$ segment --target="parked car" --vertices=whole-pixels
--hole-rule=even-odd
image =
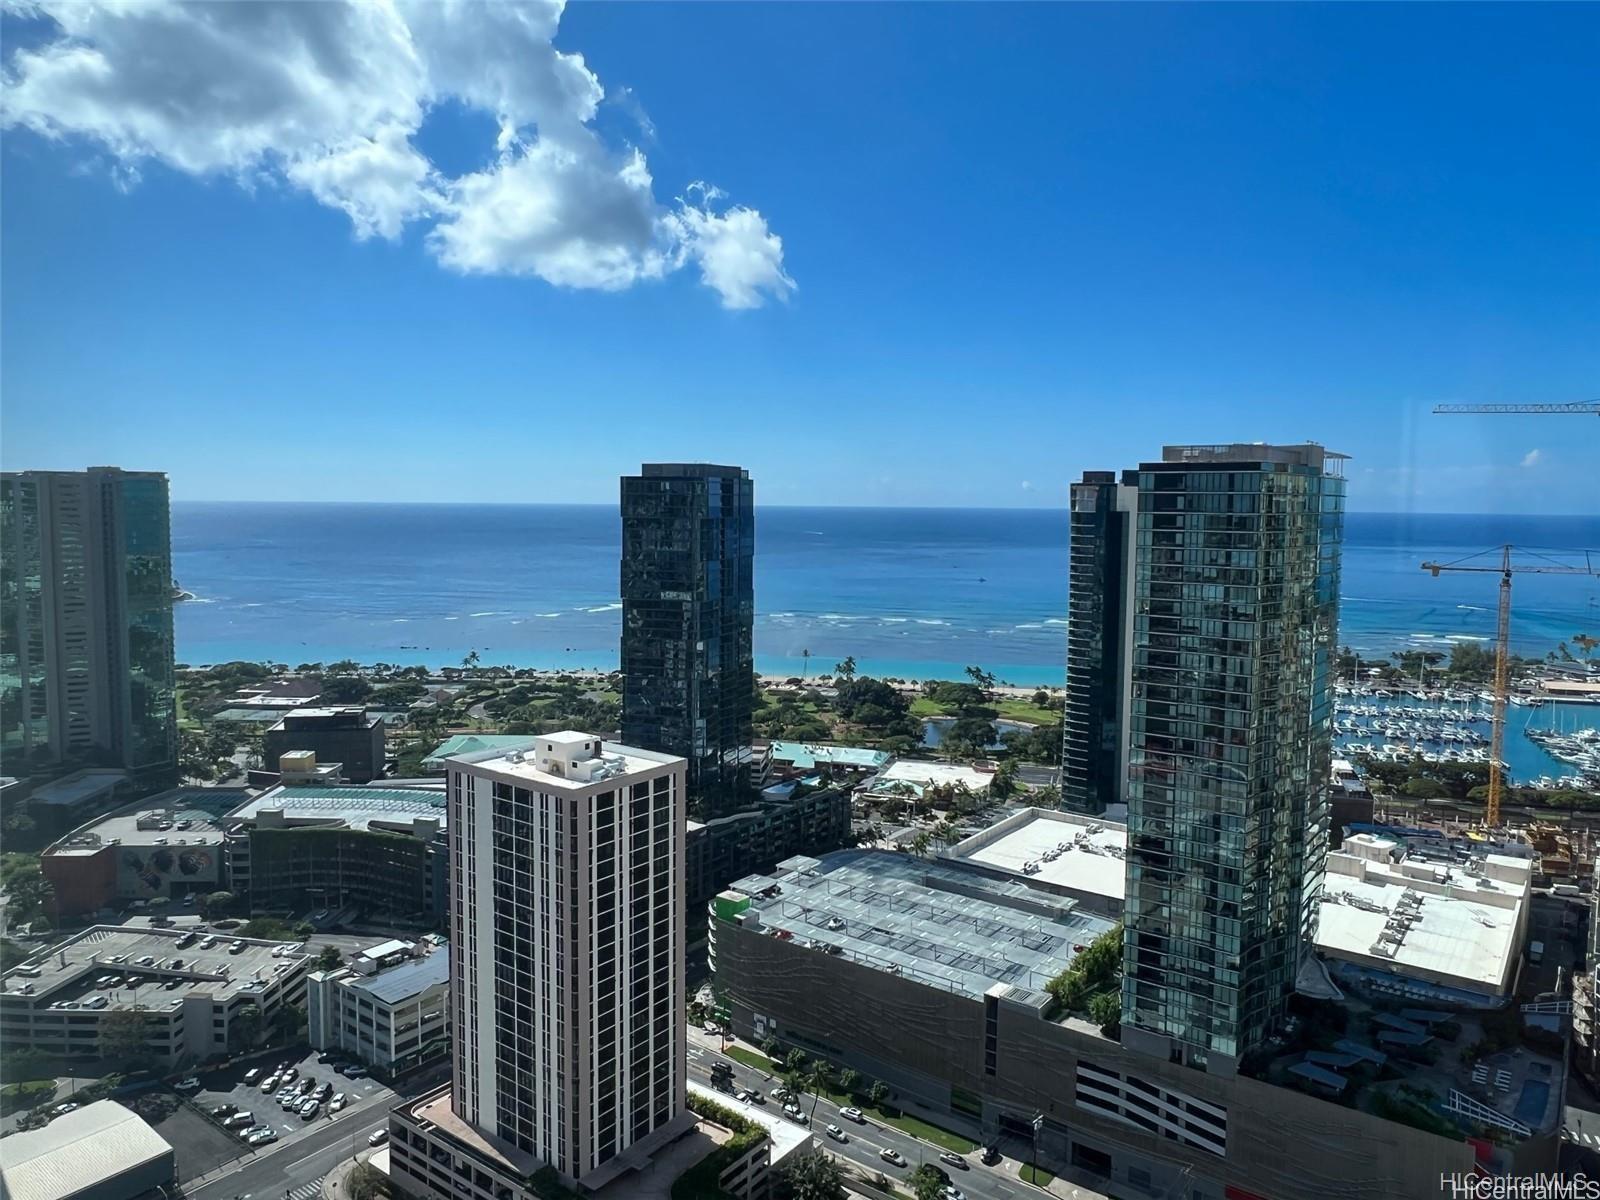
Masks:
[[[865,1123],[865,1117],[863,1112],[858,1108],[851,1106],[840,1108],[840,1115],[846,1119],[850,1120],[857,1123]]]
[[[201,941],[200,946],[203,949],[213,949],[218,943],[219,939],[214,935],[208,935]]]
[[[1001,1160],[1001,1155],[996,1145],[988,1145],[983,1148],[980,1158],[981,1162],[985,1165],[994,1165]]]
[[[194,1077],[187,1077],[174,1084],[175,1091],[186,1094],[195,1093],[201,1090],[201,1083],[199,1079]]]
[[[225,1103],[216,1107],[211,1110],[211,1116],[219,1120],[231,1115],[237,1110],[237,1106],[231,1103]]]
[[[230,946],[228,951],[230,955],[235,955],[243,952],[246,948],[246,943],[242,940],[234,940]]]
[[[881,1150],[879,1155],[880,1159],[897,1167],[903,1167],[907,1165],[907,1161],[901,1153],[892,1148],[886,1148]]]
[[[278,1133],[271,1129],[261,1129],[252,1135],[248,1140],[248,1144],[253,1147],[269,1144],[278,1140]]]
[[[336,1112],[342,1109],[346,1104],[346,1095],[342,1092],[334,1094],[329,1102],[329,1108],[330,1112]]]
[[[368,1140],[370,1146],[378,1146],[383,1144],[388,1140],[389,1134],[387,1129],[379,1129],[372,1134]]]
[[[324,1050],[318,1054],[316,1062],[320,1065],[326,1065],[333,1062],[337,1056],[335,1051],[329,1050]]]
[[[361,1078],[367,1076],[367,1071],[365,1067],[360,1064],[351,1064],[341,1069],[340,1073],[346,1077],[352,1079]]]
[[[239,1111],[222,1123],[229,1128],[244,1128],[256,1124],[253,1114],[247,1111]]]
[[[293,1081],[299,1076],[298,1068],[291,1065],[281,1070],[281,1078],[287,1081]]]
[[[940,1152],[939,1161],[947,1165],[959,1168],[964,1170],[969,1169],[966,1160],[960,1155],[951,1151]]]
[[[331,1083],[325,1082],[312,1093],[318,1101],[325,1102],[333,1095],[333,1088]]]
[[[707,1022],[702,1026],[704,1034],[713,1036],[721,1034],[720,1026],[715,1022]]]
[[[830,1123],[826,1127],[826,1133],[828,1137],[842,1144],[849,1142],[848,1136],[839,1126]]]
[[[81,1106],[75,1102],[68,1102],[56,1106],[51,1112],[57,1116],[65,1115],[77,1110]]]
[[[243,1078],[244,1085],[254,1085],[261,1077],[261,1068],[252,1068],[246,1072]]]
[[[280,1085],[282,1081],[278,1075],[274,1074],[269,1076],[260,1083],[260,1090],[265,1093],[270,1093],[276,1090]]]
[[[321,1102],[315,1099],[309,1099],[300,1107],[299,1114],[303,1121],[310,1121],[314,1119],[319,1115],[321,1108]]]
[[[945,1200],[967,1200],[964,1194],[957,1186],[950,1184],[945,1186],[942,1193]]]

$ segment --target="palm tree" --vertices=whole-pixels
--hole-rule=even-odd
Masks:
[[[845,1170],[839,1160],[828,1154],[798,1154],[789,1156],[776,1170],[777,1195],[793,1200],[846,1200]]]
[[[912,840],[911,845],[911,852],[918,857],[925,857],[929,851],[932,839],[927,831],[923,830],[918,832]]]
[[[852,679],[856,673],[856,661],[853,656],[848,656],[835,666],[835,674],[847,680]]]
[[[832,1066],[826,1060],[816,1059],[811,1063],[810,1068],[805,1077],[805,1081],[813,1093],[813,1104],[809,1119],[814,1121],[816,1108],[822,1093],[832,1081]]]
[[[809,664],[809,659],[811,656],[809,649],[802,649],[803,669],[802,677],[803,681],[807,677]]]

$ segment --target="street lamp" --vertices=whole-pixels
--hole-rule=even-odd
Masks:
[[[1044,1117],[1042,1111],[1035,1113],[1030,1122],[1033,1134],[1032,1147],[1032,1157],[1030,1163],[1030,1182],[1036,1186],[1040,1186],[1037,1179],[1038,1171],[1037,1165],[1039,1136],[1044,1122]]]

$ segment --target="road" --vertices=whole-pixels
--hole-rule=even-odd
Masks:
[[[396,1101],[395,1095],[386,1091],[354,1104],[334,1118],[320,1122],[317,1127],[231,1163],[218,1177],[184,1186],[187,1200],[305,1200],[315,1193],[308,1186],[319,1183],[335,1166],[366,1147],[371,1133],[388,1127],[388,1112]],[[444,1075],[432,1070],[404,1088],[402,1096],[417,1096],[438,1085]]]
[[[852,1166],[862,1168],[869,1178],[880,1172],[904,1187],[908,1177],[923,1161],[942,1167],[969,1200],[1040,1200],[1047,1195],[1083,1200],[1106,1200],[1103,1194],[1059,1180],[1049,1193],[1017,1178],[1017,1154],[1027,1155],[1027,1142],[1001,1146],[1007,1157],[993,1168],[981,1165],[976,1151],[966,1156],[968,1170],[938,1163],[939,1147],[872,1120],[860,1125],[840,1117],[838,1107],[825,1098],[817,1100],[811,1126],[821,1147]],[[715,1047],[716,1040],[691,1029],[688,1053],[690,1077],[709,1086],[713,1063],[724,1062],[733,1067],[735,1087],[750,1087],[767,1092],[779,1081],[721,1054]],[[879,1152],[886,1148],[900,1151],[909,1165],[900,1169],[880,1159]],[[827,1138],[825,1129],[830,1122],[843,1128],[850,1140],[844,1145]],[[810,1116],[815,1097],[808,1095],[802,1103],[802,1110]],[[769,1099],[767,1107],[779,1112],[776,1102]]]

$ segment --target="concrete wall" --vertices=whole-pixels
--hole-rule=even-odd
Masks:
[[[1008,1120],[1014,1129],[1038,1112],[1046,1119],[1039,1146],[1044,1165],[1065,1169],[1075,1156],[1101,1164],[1096,1169],[1118,1192],[1139,1186],[1145,1172],[1155,1188],[1182,1175],[1194,1195],[1220,1198],[1229,1187],[1275,1200],[1433,1196],[1441,1173],[1470,1171],[1474,1154],[1469,1146],[1249,1078],[1223,1079],[1134,1053],[1088,1029],[1045,1021],[1023,1005],[994,1003],[995,1070],[987,1073],[985,1004],[724,923],[717,928],[717,984],[728,1001],[737,1033],[756,1040],[772,1035],[887,1081],[902,1100],[954,1113],[980,1099],[983,1131],[990,1136]],[[1197,1150],[1082,1106],[1075,1099],[1079,1060],[1227,1109],[1227,1157]]]

